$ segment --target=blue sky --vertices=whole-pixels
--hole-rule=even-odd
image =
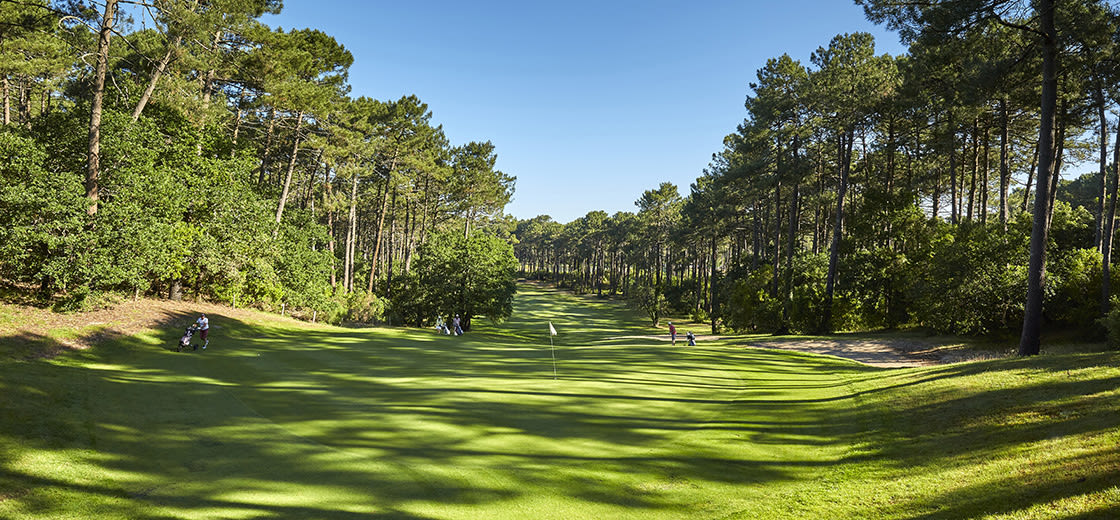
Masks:
[[[286,0],[283,12],[263,21],[286,29],[312,27],[331,35],[353,53],[356,60],[350,70],[351,95],[389,100],[413,93],[427,104],[453,144],[490,140],[496,145],[500,170],[517,177],[516,192],[507,212],[521,219],[545,214],[565,223],[594,210],[635,211],[634,200],[664,181],[675,183],[683,196],[745,114],[743,103],[750,83],[767,59],[786,53],[808,65],[810,54],[839,33],[863,31],[875,34],[878,52],[903,53],[896,35],[865,20],[861,7],[848,0],[722,1],[621,1],[513,2]]]

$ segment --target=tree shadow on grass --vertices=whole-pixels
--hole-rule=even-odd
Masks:
[[[774,389],[758,388],[749,406],[742,401],[745,379],[709,365],[713,354],[697,352],[666,354],[650,350],[585,349],[563,369],[567,381],[550,381],[551,367],[541,359],[542,351],[461,338],[419,337],[394,331],[291,331],[212,316],[213,323],[221,324],[206,354],[180,355],[168,351],[187,315],[168,316],[166,330],[146,337],[123,338],[93,350],[24,366],[0,365],[0,393],[10,398],[3,407],[0,442],[20,448],[0,460],[9,489],[50,488],[75,500],[60,504],[33,490],[17,503],[42,502],[43,511],[64,511],[81,503],[97,503],[112,516],[149,516],[151,510],[168,510],[172,516],[209,508],[252,511],[255,517],[302,516],[345,519],[359,505],[408,517],[410,504],[468,504],[489,509],[543,490],[576,500],[654,511],[686,507],[672,494],[642,492],[629,478],[655,481],[673,476],[699,485],[790,480],[833,463],[826,459],[793,462],[774,460],[749,450],[739,453],[711,448],[694,436],[716,431],[743,435],[761,445],[783,438],[810,446],[828,446],[830,431],[819,428],[825,412],[767,396],[797,385],[787,380]],[[18,454],[75,452],[96,454],[68,462],[80,476],[51,478],[44,468],[28,469],[17,463]],[[337,508],[308,506],[287,508],[270,503],[288,487],[344,495]],[[104,478],[101,487],[83,484],[95,475],[132,475],[129,479]],[[225,498],[232,489],[265,497],[249,501]],[[579,475],[591,472],[606,475],[592,490]],[[763,371],[766,357],[747,356]],[[467,476],[459,478],[443,474],[448,467]],[[736,415],[752,415],[752,420],[729,419]]]
[[[874,387],[858,392],[866,405],[852,410],[852,420],[867,425],[870,441],[853,460],[876,461],[882,468],[882,478],[887,481],[922,472],[987,471],[964,483],[945,481],[941,490],[928,490],[887,510],[885,516],[930,519],[948,519],[1020,512],[1035,507],[1054,507],[1055,502],[1096,495],[1120,483],[1120,399],[1120,370],[1115,368],[1120,355],[1113,353],[978,362],[908,371],[884,372],[863,381]],[[1120,503],[1101,509],[1100,519],[1120,516]],[[1043,517],[1062,518],[1058,508]]]
[[[92,503],[104,517],[177,517],[206,510],[254,518],[356,518],[360,512],[414,520],[454,506],[509,513],[507,504],[549,493],[579,504],[611,506],[639,515],[688,516],[719,494],[650,491],[679,482],[700,490],[811,481],[818,476],[864,466],[886,485],[913,472],[965,467],[1059,438],[1101,437],[1120,428],[1113,392],[1120,383],[1114,357],[1017,360],[892,371],[811,355],[730,348],[667,349],[643,345],[559,348],[559,380],[552,380],[551,351],[495,329],[454,338],[416,330],[302,330],[248,323],[213,314],[212,350],[192,356],[168,352],[193,315],[168,314],[155,334],[113,340],[97,349],[48,360],[0,364],[0,483],[22,510],[64,515]],[[906,518],[954,518],[1003,513],[1101,491],[1118,476],[1113,468],[1048,480],[1040,477],[1071,466],[1118,468],[1116,449],[1089,445],[1079,454],[1049,458],[1021,475],[1003,476],[906,497],[879,516]],[[57,457],[62,467],[27,465],[35,457]],[[516,326],[539,327],[535,314]],[[795,457],[777,457],[774,450],[797,450]]]

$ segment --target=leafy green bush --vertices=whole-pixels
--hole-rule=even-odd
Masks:
[[[355,291],[349,295],[347,302],[347,320],[359,323],[372,323],[383,320],[388,301],[374,294],[363,291]]]
[[[948,233],[939,237],[930,245],[928,256],[916,262],[908,295],[914,300],[913,313],[916,323],[940,332],[980,335],[1000,331],[1011,331],[1021,322],[1026,291],[1026,248],[1021,239],[1013,239],[1013,235],[987,229],[981,226],[964,224],[954,233]]]
[[[1087,330],[1093,326],[1099,316],[1101,287],[1101,270],[1102,254],[1095,249],[1076,249],[1067,251],[1060,251],[1047,262],[1047,285],[1051,290],[1047,291],[1047,299],[1044,303],[1044,309],[1049,317],[1060,324]]]
[[[1112,297],[1110,304],[1110,309],[1107,315],[1097,322],[1102,326],[1106,333],[1106,339],[1109,347],[1115,349],[1120,347],[1120,298]]]
[[[834,309],[833,316],[841,321],[833,324],[834,330],[846,330],[887,327],[895,327],[909,320],[910,307],[906,290],[908,282],[909,261],[906,255],[885,247],[873,249],[860,249],[845,257],[839,290],[845,300],[840,309]]]
[[[815,255],[808,254],[795,257],[793,264],[792,291],[789,314],[789,327],[791,331],[806,333],[816,332],[825,329],[822,320],[824,315],[825,287],[828,265],[828,256],[824,253]]]
[[[646,314],[654,325],[658,324],[660,319],[668,310],[668,302],[664,295],[651,285],[643,282],[634,282],[627,291],[628,302],[631,307]]]
[[[778,330],[781,326],[782,301],[772,297],[770,291],[773,273],[767,269],[759,269],[742,278],[734,279],[723,302],[723,316],[728,326],[737,331],[752,332],[764,331],[769,332]]]

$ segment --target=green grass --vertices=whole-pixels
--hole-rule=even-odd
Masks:
[[[1114,518],[1120,515],[1120,356],[1114,353],[1074,354],[900,370],[874,369],[836,358],[737,347],[734,340],[674,348],[661,341],[607,338],[654,333],[641,317],[609,302],[522,285],[513,319],[501,324],[476,321],[476,331],[462,337],[438,336],[432,330],[305,327],[284,321],[213,316],[211,350],[180,354],[169,350],[182,330],[170,327],[50,359],[0,361],[0,518],[432,519],[437,518],[906,518]],[[555,381],[547,322],[557,326]]]

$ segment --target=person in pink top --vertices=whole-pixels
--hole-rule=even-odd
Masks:
[[[675,346],[676,333],[676,329],[672,322],[668,322],[668,326],[670,335],[671,337],[672,345]]]

